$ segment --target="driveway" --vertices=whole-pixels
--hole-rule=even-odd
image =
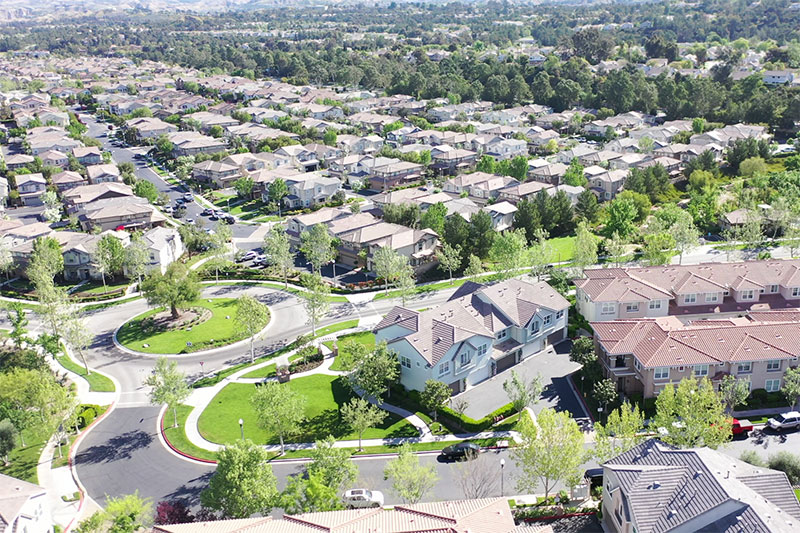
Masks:
[[[464,414],[477,420],[508,403],[508,397],[503,388],[503,382],[511,378],[511,370],[515,371],[527,380],[533,378],[539,373],[543,379],[544,389],[538,402],[531,408],[537,413],[548,406],[558,411],[568,411],[575,417],[586,417],[581,402],[569,385],[569,375],[581,367],[569,360],[570,341],[565,341],[537,354],[456,396],[456,398],[468,400],[469,405]]]

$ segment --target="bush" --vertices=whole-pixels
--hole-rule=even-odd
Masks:
[[[742,461],[757,467],[764,467],[766,466],[764,461],[758,453],[753,450],[745,450],[740,454],[739,459]]]
[[[494,424],[500,419],[503,419],[515,414],[513,404],[509,403],[478,420],[473,419],[465,415],[461,416],[449,407],[444,406],[438,409],[439,415],[445,418],[449,418],[454,423],[462,427],[469,432],[480,432],[486,430]]]
[[[770,469],[778,470],[784,472],[792,485],[797,485],[800,481],[800,456],[791,453],[787,451],[781,451],[769,457],[767,464]]]
[[[78,426],[82,429],[89,426],[93,422],[97,415],[97,412],[93,408],[89,407],[81,411],[78,417]]]

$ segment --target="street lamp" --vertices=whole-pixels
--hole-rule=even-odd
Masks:
[[[244,440],[243,425],[244,421],[240,418],[238,422],[239,422],[241,438],[241,440]]]
[[[501,474],[501,497],[504,497],[504,470],[505,462],[504,458],[500,458]]]

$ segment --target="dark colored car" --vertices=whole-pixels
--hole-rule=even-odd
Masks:
[[[597,467],[585,470],[584,477],[590,485],[590,490],[603,485],[603,467]]]
[[[480,452],[480,446],[471,442],[462,442],[457,444],[445,447],[442,451],[442,455],[447,458],[454,459],[464,458],[469,459],[476,457]]]
[[[232,216],[229,215],[223,218],[224,222],[225,222],[230,225],[235,223],[235,218]]]

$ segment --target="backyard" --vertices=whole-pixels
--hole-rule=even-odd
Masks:
[[[306,398],[305,414],[307,419],[301,426],[298,434],[290,442],[311,442],[332,435],[338,440],[356,439],[357,435],[349,431],[339,416],[339,408],[353,396],[341,377],[318,374],[292,380],[283,386],[287,386]],[[244,421],[244,436],[257,443],[276,444],[280,441],[276,435],[269,434],[258,425],[256,415],[249,400],[255,389],[255,385],[234,383],[228,385],[221,390],[199,417],[198,426],[201,435],[209,441],[217,443],[228,443],[240,438],[239,418]],[[363,438],[418,437],[417,429],[404,420],[390,414],[380,426],[365,431]]]
[[[163,311],[164,308],[150,310],[125,323],[116,334],[118,342],[129,349],[142,352],[158,354],[187,353],[208,348],[230,344],[243,339],[244,336],[236,332],[234,317],[236,310],[236,300],[232,298],[219,298],[206,300],[198,300],[186,306],[188,308],[203,308],[211,311],[211,316],[194,327],[187,327],[179,329],[160,329],[152,327],[150,317]]]

